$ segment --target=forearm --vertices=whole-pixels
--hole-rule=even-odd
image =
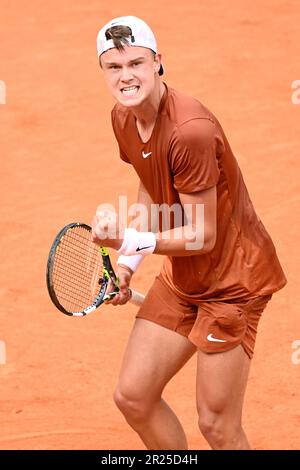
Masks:
[[[201,230],[201,228],[193,225],[185,225],[187,226],[177,227],[171,230],[161,232],[156,234],[156,245],[154,253],[162,255],[173,256],[189,256],[205,254],[211,251],[215,244],[215,232],[206,226],[206,230]]]

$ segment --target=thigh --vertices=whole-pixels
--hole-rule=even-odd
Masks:
[[[194,305],[185,301],[169,286],[165,282],[161,275],[156,277],[151,287],[148,292],[144,302],[137,314],[137,318],[142,318],[156,323],[187,337],[192,329],[197,318],[198,309],[197,305]]]
[[[230,417],[230,420],[240,421],[241,417],[243,401],[246,388],[251,361],[241,345],[240,345],[228,351],[212,354],[208,354],[199,350],[197,361],[197,405],[199,414],[209,412],[213,415],[216,414]]]
[[[147,398],[152,399],[159,398],[166,384],[180,369],[191,357],[196,352],[196,347],[185,337],[175,332],[156,323],[141,318],[137,318],[133,327],[125,352],[121,368],[118,388],[124,395],[128,396],[132,399],[138,400]]]

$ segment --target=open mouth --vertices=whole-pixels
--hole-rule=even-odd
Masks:
[[[140,87],[138,86],[129,86],[121,89],[121,93],[125,96],[133,96],[138,93]]]

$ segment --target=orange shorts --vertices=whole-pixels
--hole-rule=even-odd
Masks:
[[[186,337],[202,351],[206,353],[215,353],[227,351],[241,344],[248,356],[252,359],[255,343],[258,323],[261,315],[272,295],[262,296],[238,301],[200,301],[197,305],[188,303],[177,295],[173,290],[164,283],[161,277],[157,277],[148,293],[142,306],[137,314],[137,318],[143,318],[175,331]]]

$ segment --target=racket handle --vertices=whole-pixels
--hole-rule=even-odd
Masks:
[[[132,290],[132,295],[130,301],[131,303],[135,305],[140,306],[143,304],[145,297],[144,295],[136,291]]]

